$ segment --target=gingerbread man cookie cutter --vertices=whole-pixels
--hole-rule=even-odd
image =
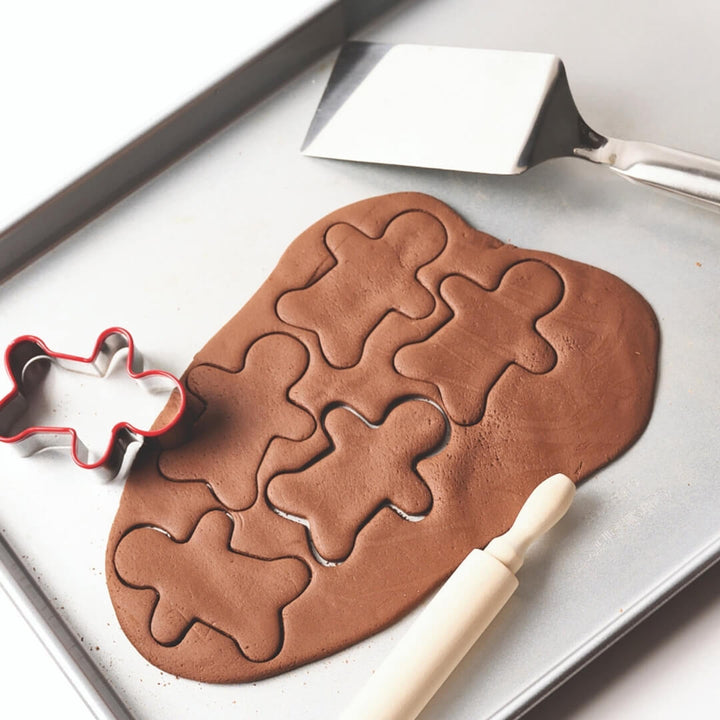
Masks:
[[[0,402],[0,443],[11,445],[24,457],[49,449],[68,449],[75,464],[84,469],[92,470],[105,479],[112,479],[120,473],[129,448],[165,434],[179,422],[186,409],[187,399],[185,387],[174,375],[162,370],[143,370],[143,356],[137,351],[131,333],[120,327],[111,327],[101,333],[91,354],[87,358],[51,351],[39,337],[28,335],[19,337],[8,346],[5,353],[5,367],[13,383],[12,389]],[[143,430],[126,421],[117,422],[112,428],[110,440],[99,458],[92,458],[89,450],[80,439],[75,428],[68,426],[46,426],[30,425],[17,432],[13,430],[29,407],[28,396],[42,384],[51,364],[68,371],[103,377],[107,372],[114,357],[122,350],[127,350],[126,367],[128,375],[147,391],[154,392],[170,388],[170,394],[178,393],[178,401],[170,418],[159,426],[149,430]]]

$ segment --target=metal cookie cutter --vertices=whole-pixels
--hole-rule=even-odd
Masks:
[[[136,349],[131,334],[123,328],[113,327],[101,333],[90,356],[85,358],[53,352],[39,338],[28,335],[17,338],[7,349],[5,355],[5,366],[13,382],[13,388],[0,402],[0,442],[14,445],[24,457],[51,448],[68,448],[75,463],[82,468],[95,470],[106,479],[112,479],[121,471],[129,447],[161,435],[176,425],[184,413],[187,402],[186,392],[182,383],[170,373],[159,370],[143,371],[143,358]],[[42,383],[52,363],[66,370],[101,377],[105,375],[114,356],[123,349],[127,349],[126,367],[128,375],[149,391],[156,391],[161,384],[166,388],[170,385],[180,394],[174,414],[165,424],[153,430],[140,430],[128,422],[119,422],[114,426],[106,449],[99,459],[91,461],[89,449],[79,439],[75,428],[60,426],[30,426],[13,435],[12,429],[28,407],[27,395]]]

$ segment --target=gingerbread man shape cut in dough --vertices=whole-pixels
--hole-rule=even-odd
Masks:
[[[331,451],[322,454],[307,467],[296,472],[277,475],[270,482],[267,489],[268,500],[275,508],[291,517],[307,521],[311,540],[318,555],[325,560],[334,563],[342,562],[350,555],[358,533],[382,507],[390,506],[401,514],[415,516],[428,514],[432,506],[432,494],[415,467],[419,460],[438,450],[446,436],[446,421],[439,409],[429,402],[418,400],[409,400],[394,407],[379,426],[373,426],[347,407],[335,407],[327,415],[323,426],[332,443]]]
[[[325,235],[325,244],[336,261],[335,265],[317,281],[306,288],[290,291],[281,296],[277,304],[277,313],[281,320],[295,326],[311,330],[317,334],[323,353],[331,365],[344,368],[353,366],[360,360],[366,338],[388,312],[395,310],[411,318],[418,319],[428,316],[436,306],[433,296],[416,278],[417,270],[438,256],[445,247],[447,236],[444,226],[432,215],[418,211],[409,211],[395,217],[387,226],[383,235],[378,238],[368,237],[351,225],[342,223],[331,226]]]
[[[488,393],[508,366],[514,363],[534,374],[548,373],[556,363],[555,349],[535,330],[536,320],[557,306],[563,294],[563,285],[558,273],[540,261],[525,261],[509,268],[495,290],[488,291],[467,278],[457,275],[447,277],[440,285],[440,294],[453,311],[453,317],[426,340],[403,347],[396,353],[394,365],[397,371],[408,377],[432,382],[438,387],[447,411],[452,420],[462,425],[474,425],[482,419]]]
[[[159,460],[159,469],[167,479],[182,481],[206,481],[221,503],[230,509],[241,510],[250,507],[258,497],[257,472],[270,442],[276,436],[299,441],[309,437],[316,427],[311,415],[288,399],[288,390],[304,373],[308,365],[308,352],[299,341],[286,335],[278,333],[261,337],[248,350],[243,368],[235,373],[214,366],[202,365],[196,367],[188,374],[188,387],[208,404],[196,425],[196,434],[191,444],[163,452]]]
[[[201,622],[233,639],[246,657],[255,662],[268,661],[280,651],[283,637],[281,610],[305,590],[310,580],[310,570],[299,558],[289,557],[267,560],[233,551],[229,546],[233,522],[224,511],[211,511],[202,517],[192,534],[185,542],[178,542],[164,532],[151,527],[143,527],[130,531],[119,543],[115,557],[115,565],[121,580],[135,588],[153,588],[159,596],[150,621],[150,630],[157,642],[171,646],[182,641],[190,627],[196,622]]]

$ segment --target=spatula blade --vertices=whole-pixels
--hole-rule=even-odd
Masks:
[[[498,174],[521,173],[528,168],[537,124],[549,92],[561,73],[564,79],[562,64],[556,55],[416,45],[390,45],[351,41],[341,51],[304,143],[303,152],[310,156],[380,163]]]

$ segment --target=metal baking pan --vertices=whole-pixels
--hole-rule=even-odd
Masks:
[[[644,435],[626,454],[583,484],[567,519],[534,548],[522,572],[520,588],[491,628],[425,710],[422,719],[516,718],[720,557],[720,487],[717,483],[720,371],[714,359],[720,351],[720,248],[717,216],[568,161],[552,161],[519,177],[504,178],[306,159],[297,152],[333,64],[327,56],[210,140],[0,287],[0,326],[7,340],[30,330],[57,348],[85,348],[102,327],[118,322],[128,327],[153,364],[180,374],[198,348],[253,294],[294,236],[328,211],[364,197],[400,190],[428,191],[451,205],[475,226],[513,243],[562,254],[615,272],[645,295],[658,315],[662,332],[661,367],[653,417]],[[150,666],[134,651],[116,624],[103,577],[105,541],[122,488],[116,485],[95,485],[51,456],[22,460],[3,454],[0,521],[18,556],[24,556],[37,582],[129,712],[137,718],[193,718],[199,708],[212,717],[334,718],[403,631],[410,619],[338,655],[255,685],[210,686],[174,678]],[[593,33],[580,19],[567,16],[565,3],[550,0],[539,15],[532,0],[517,0],[495,5],[464,0],[429,1],[406,5],[359,35],[361,39],[545,51],[559,54],[573,70],[572,85],[588,120],[621,137],[638,137],[720,158],[720,139],[713,118],[720,116],[720,95],[706,92],[720,83],[709,14],[720,21],[720,11],[696,0],[683,4],[683,33],[671,8],[640,0],[625,5],[622,16],[593,14]],[[647,17],[654,17],[653,32],[647,32]]]

